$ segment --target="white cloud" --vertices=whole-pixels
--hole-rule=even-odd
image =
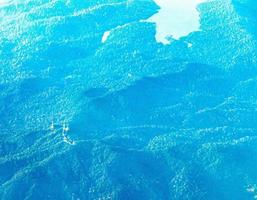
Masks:
[[[200,27],[200,22],[199,13],[197,10],[197,5],[207,0],[154,0],[160,7],[159,12],[148,19],[147,21],[150,22],[156,23],[156,41],[165,44],[170,44],[169,36],[174,38],[172,39],[178,39],[191,33],[191,32],[198,31]]]

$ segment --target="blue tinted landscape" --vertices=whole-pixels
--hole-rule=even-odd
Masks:
[[[256,0],[0,0],[0,200],[178,200],[246,200],[257,199],[257,5]]]

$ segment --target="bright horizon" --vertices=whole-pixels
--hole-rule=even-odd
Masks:
[[[0,5],[2,5],[8,3],[8,0],[0,0]]]

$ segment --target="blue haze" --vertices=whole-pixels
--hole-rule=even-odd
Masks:
[[[245,200],[257,198],[257,31],[257,3],[253,0],[212,0],[199,5],[201,31],[191,33],[166,45],[156,42],[155,37],[155,23],[144,22],[158,12],[158,6],[151,0],[14,0],[0,6],[0,199],[7,200],[33,199],[84,200],[129,199],[138,200],[158,199],[191,200],[205,199],[212,200]],[[107,40],[102,44],[103,33],[112,30]]]

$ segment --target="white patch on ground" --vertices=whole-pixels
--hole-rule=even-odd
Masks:
[[[255,192],[255,187],[249,187],[245,190],[248,190],[246,191],[252,193]]]
[[[108,31],[104,32],[104,33],[102,37],[102,43],[105,43],[109,36],[111,32],[112,31]]]
[[[186,42],[188,48],[192,48],[193,44],[189,42]]]
[[[156,25],[156,41],[165,45],[171,43],[172,39],[178,40],[182,37],[186,36],[192,32],[199,31],[200,29],[200,18],[199,13],[196,7],[201,3],[205,2],[207,0],[154,0],[160,8],[159,12],[152,16],[145,21],[157,24]]]
[[[115,33],[116,30],[124,28],[129,25],[131,24],[129,23],[125,23],[125,24],[117,26],[107,31],[105,31],[102,37],[102,43],[105,43],[109,37],[111,33],[112,34]]]

